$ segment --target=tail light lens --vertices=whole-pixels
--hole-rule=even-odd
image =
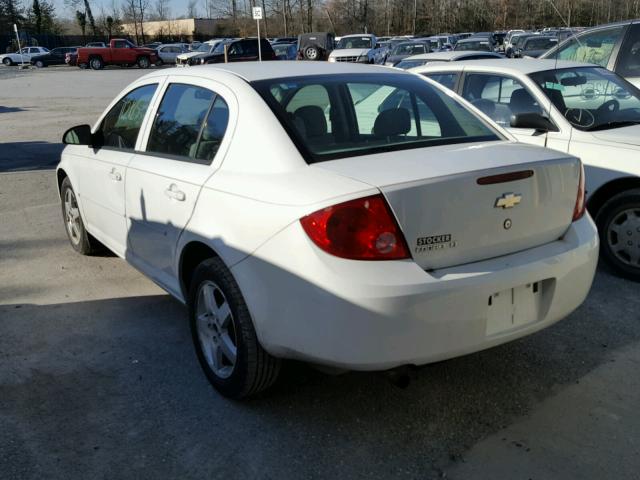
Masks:
[[[317,246],[326,252],[338,257],[356,260],[393,260],[410,258],[409,251],[403,235],[387,203],[382,195],[376,195],[349,201],[319,210],[300,219],[300,223],[308,236]]]
[[[573,217],[572,221],[577,221],[583,217],[586,210],[586,203],[585,180],[584,168],[581,162],[580,167],[580,175],[577,196],[576,203],[574,208]]]

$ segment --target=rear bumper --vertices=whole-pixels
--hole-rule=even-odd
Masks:
[[[248,303],[261,344],[273,355],[357,370],[380,370],[408,364],[420,365],[481,350],[522,337],[544,328],[565,317],[583,302],[591,286],[598,260],[598,240],[596,228],[589,216],[573,224],[561,240],[514,254],[452,268],[425,272],[412,261],[365,262],[340,259],[324,253],[311,244],[297,222],[281,232],[231,269]],[[489,306],[489,297],[537,282],[543,292],[535,308],[525,302],[514,307],[520,314],[527,309],[528,321],[505,327],[504,317]]]

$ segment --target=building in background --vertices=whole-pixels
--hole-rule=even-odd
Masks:
[[[189,37],[210,36],[215,35],[218,20],[212,19],[188,18],[186,19],[180,19],[161,21],[148,21],[142,23],[144,34],[146,38],[164,37]],[[137,25],[133,23],[123,23],[122,28],[124,34],[135,38],[136,33],[140,34],[140,24]]]

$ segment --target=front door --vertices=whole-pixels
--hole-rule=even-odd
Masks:
[[[117,254],[123,256],[126,248],[125,189],[126,168],[133,156],[139,132],[150,103],[157,88],[157,82],[137,87],[120,98],[104,117],[94,133],[103,139],[99,148],[91,147],[77,147],[79,156],[85,157],[77,163],[79,171],[77,189],[88,230]]]
[[[179,237],[191,217],[202,186],[215,170],[212,164],[221,145],[229,118],[229,109],[217,88],[214,92],[213,82],[201,79],[177,77],[167,84],[152,124],[148,130],[145,151],[134,156],[127,171],[126,194],[126,204],[128,227],[128,260],[170,291],[179,294],[178,274],[174,270],[176,256],[176,247]]]

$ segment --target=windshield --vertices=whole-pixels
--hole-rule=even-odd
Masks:
[[[546,50],[551,48],[556,45],[558,42],[557,38],[541,37],[543,38],[530,38],[525,42],[524,49],[525,51],[532,50]]]
[[[496,141],[502,139],[497,132],[456,100],[417,76],[400,73],[325,75],[275,79],[258,81],[251,83],[269,105],[304,157],[309,163],[374,153],[426,147],[437,145],[484,141]]]
[[[210,51],[211,45],[209,44],[201,44],[198,48],[193,51],[200,52],[205,52],[205,53]]]
[[[603,130],[640,123],[640,91],[632,85],[614,73],[600,67],[579,67],[533,73],[530,76],[546,94],[555,106],[573,126],[581,130]]]
[[[465,41],[463,42],[458,42],[453,50],[460,51],[491,51],[488,41]]]
[[[364,48],[368,49],[373,47],[373,41],[371,37],[347,37],[343,38],[338,42],[337,49],[347,49]]]
[[[392,55],[413,55],[417,54],[428,53],[426,50],[425,45],[420,43],[408,43],[406,44],[400,44],[395,47],[392,52]]]

